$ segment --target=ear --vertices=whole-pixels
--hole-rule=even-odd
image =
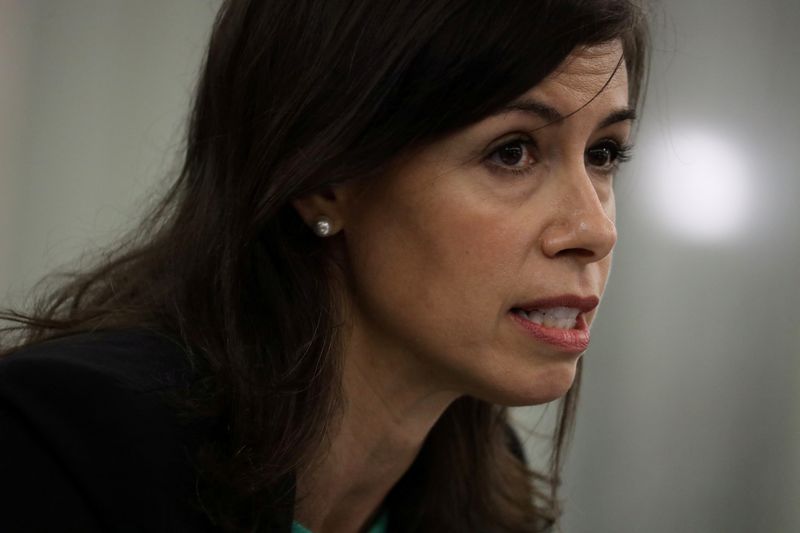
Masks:
[[[343,184],[329,187],[320,192],[301,197],[292,201],[293,206],[308,227],[312,228],[321,217],[325,217],[330,220],[330,236],[338,233],[344,226],[347,209],[348,187]]]

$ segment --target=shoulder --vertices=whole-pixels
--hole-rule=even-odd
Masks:
[[[0,380],[8,382],[18,378],[35,378],[36,383],[50,382],[60,387],[77,385],[62,378],[64,373],[82,380],[112,382],[122,387],[143,392],[173,386],[187,376],[188,365],[184,349],[168,336],[146,330],[123,330],[83,333],[49,340],[23,348],[0,359]]]
[[[163,445],[171,434],[167,429],[174,429],[174,412],[168,405],[166,393],[176,390],[190,380],[187,359],[177,344],[165,337],[142,331],[106,331],[80,334],[51,340],[27,347],[0,359],[0,404],[6,412],[25,422],[34,432],[74,460],[85,459],[87,463],[96,464],[95,460],[88,457],[89,451],[100,453],[114,445],[121,447],[119,459],[138,459],[126,456],[156,444]]]
[[[28,347],[0,359],[0,424],[4,429],[0,438],[0,473],[5,481],[0,489],[0,516],[17,516],[53,525],[76,519],[86,531],[90,524],[100,529],[133,530],[164,529],[183,519],[175,500],[191,493],[192,477],[188,449],[190,438],[179,423],[167,395],[190,382],[188,359],[179,344],[162,335],[141,331],[106,331],[69,336]],[[29,473],[34,473],[40,478],[32,481]]]

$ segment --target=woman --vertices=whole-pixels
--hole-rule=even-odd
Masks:
[[[0,374],[4,490],[0,522],[25,521],[21,529],[241,531],[541,531],[553,526],[560,512],[556,493],[562,451],[573,418],[581,358],[605,283],[615,240],[612,176],[624,158],[644,70],[645,28],[640,8],[626,0],[578,0],[273,2],[225,1],[215,23],[189,126],[184,167],[168,194],[127,242],[50,294],[30,314],[10,313]],[[563,397],[560,419],[555,429],[551,472],[529,471],[507,421],[506,406],[544,403]]]

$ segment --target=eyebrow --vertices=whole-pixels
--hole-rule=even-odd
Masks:
[[[520,111],[535,115],[543,119],[549,124],[561,121],[580,110],[582,107],[565,116],[553,107],[533,99],[527,98],[516,100],[501,108],[496,113],[492,113],[493,116],[515,111]],[[616,109],[599,122],[598,128],[603,128],[619,122],[636,119],[636,114],[635,109],[628,107]]]

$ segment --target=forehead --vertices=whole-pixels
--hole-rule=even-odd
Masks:
[[[594,99],[612,105],[623,107],[628,103],[628,80],[621,42],[614,41],[609,43],[580,47],[575,50],[563,61],[561,65],[530,91],[529,95],[545,100],[565,115],[581,107]]]

